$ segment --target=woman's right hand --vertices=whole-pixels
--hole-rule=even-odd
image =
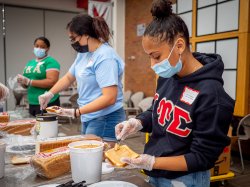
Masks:
[[[125,121],[116,125],[115,128],[115,132],[117,140],[125,140],[129,135],[134,134],[143,128],[143,127],[140,121],[134,118],[132,118],[127,121]]]
[[[45,109],[47,106],[49,102],[54,96],[54,94],[53,93],[49,91],[50,92],[47,92],[39,96],[39,101],[40,107],[41,109]]]
[[[0,84],[0,102],[2,102],[6,100],[8,98],[9,94],[9,90],[6,86],[1,83]]]
[[[30,86],[32,81],[32,80],[20,74],[18,74],[17,77],[17,82],[21,84],[26,86]]]

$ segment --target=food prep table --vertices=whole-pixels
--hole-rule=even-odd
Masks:
[[[48,179],[42,178],[36,175],[36,173],[32,172],[32,168],[29,164],[23,165],[15,166],[11,164],[6,164],[5,171],[5,177],[1,179],[0,180],[0,186],[3,187],[28,187],[45,185],[50,184],[61,184],[69,181],[72,180],[71,175],[71,173],[52,179]],[[151,185],[144,180],[146,178],[140,172],[140,171],[135,169],[131,170],[123,169],[116,169],[111,173],[102,175],[102,181],[111,180],[120,181],[124,181],[132,183],[138,186],[139,187],[151,187]]]
[[[37,175],[29,164],[19,165],[14,165],[10,163],[11,153],[6,152],[5,157],[5,176],[0,179],[0,187],[28,187],[45,185],[52,184],[62,184],[72,180],[71,173],[66,174],[53,179],[48,179],[37,176]],[[113,181],[124,181],[132,183],[140,187],[151,187],[151,185],[145,181],[146,176],[141,173],[140,170],[135,169],[131,170],[125,169],[115,169],[112,173],[104,174],[102,176],[102,181],[112,180]],[[30,117],[27,111],[13,111],[11,114],[12,120],[29,118]],[[59,127],[59,132],[62,132],[62,126]]]

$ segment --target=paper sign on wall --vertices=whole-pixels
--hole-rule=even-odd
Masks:
[[[143,35],[146,28],[146,24],[138,24],[137,27],[137,36],[142,36]]]
[[[89,0],[88,3],[88,14],[93,17],[100,16],[98,17],[103,17],[107,23],[110,29],[112,29],[112,3],[110,2],[102,2],[91,0]]]

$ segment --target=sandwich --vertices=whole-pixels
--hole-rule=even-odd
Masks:
[[[123,162],[121,162],[121,158],[124,157],[135,158],[139,157],[139,154],[138,154],[132,150],[126,145],[122,145],[118,147],[117,148],[117,144],[114,148],[110,149],[109,150],[105,152],[105,156],[111,163],[113,165],[117,167],[125,167],[127,164]]]
[[[46,110],[47,112],[52,113],[58,113],[58,111],[62,108],[58,106],[49,106],[51,107],[47,107]]]

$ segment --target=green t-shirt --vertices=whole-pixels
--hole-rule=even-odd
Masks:
[[[60,65],[56,60],[49,56],[45,58],[38,62],[36,59],[30,60],[26,65],[23,72],[23,75],[28,78],[32,80],[41,80],[46,79],[46,71],[53,70],[60,71]],[[29,86],[28,89],[28,100],[29,104],[34,105],[39,105],[38,97],[50,89],[51,88],[40,88],[32,86]],[[51,99],[50,103],[56,100],[59,96],[59,94],[57,94]]]

